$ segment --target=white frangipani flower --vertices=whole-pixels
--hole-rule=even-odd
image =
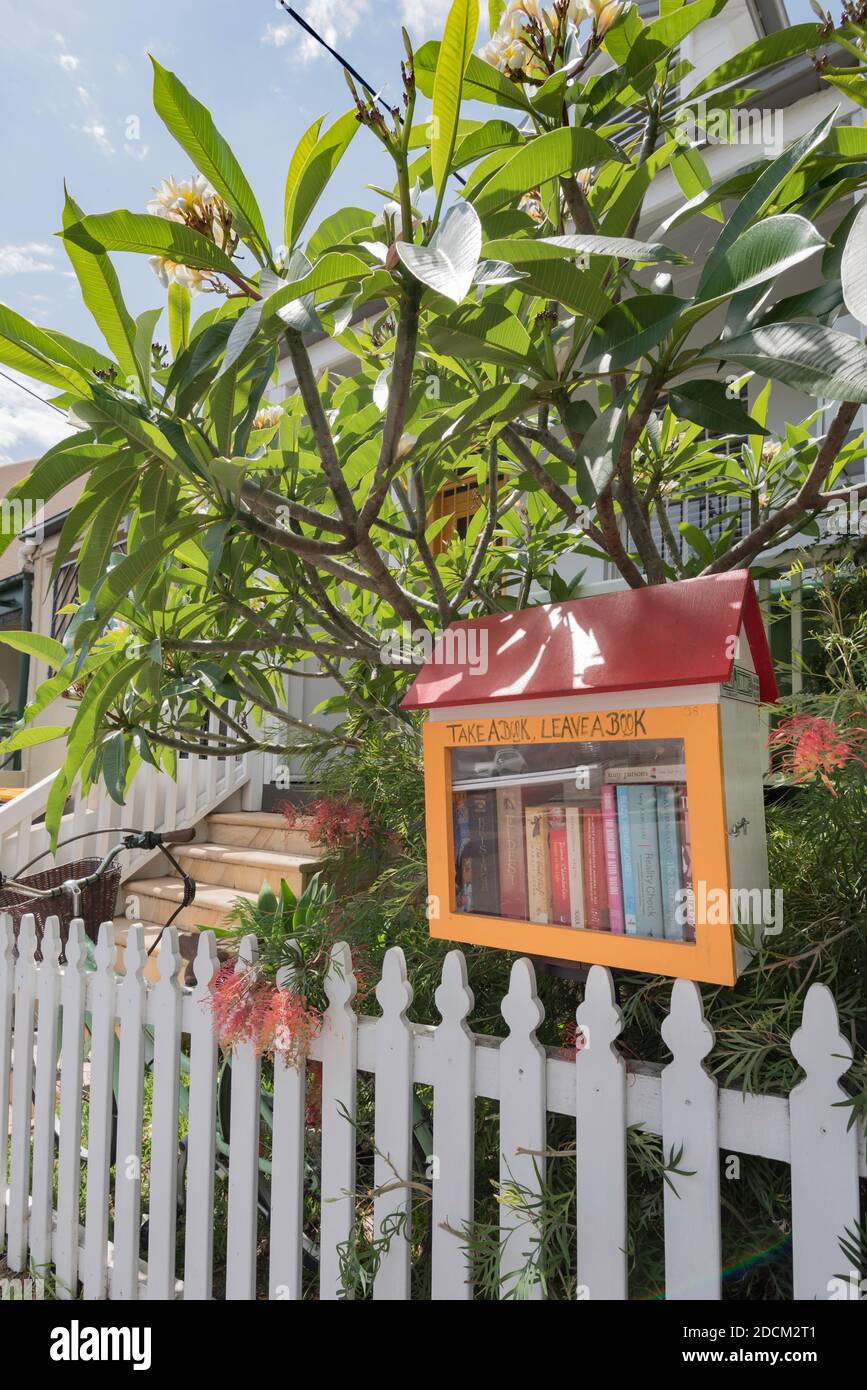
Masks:
[[[278,407],[268,406],[260,409],[254,418],[252,430],[272,429],[277,427],[280,423],[284,412]]]
[[[150,258],[150,265],[162,285],[167,288],[174,283],[184,286],[191,294],[215,292],[218,287],[205,271],[177,263],[167,257],[155,256]]]
[[[206,207],[212,205],[218,196],[202,175],[196,174],[187,180],[179,181],[172,177],[165,179],[154,191],[155,196],[147,205],[147,211],[152,215],[180,222],[187,222],[191,213],[203,214]]]

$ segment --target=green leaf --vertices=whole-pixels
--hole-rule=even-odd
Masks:
[[[61,643],[46,635],[27,631],[1,631],[0,642],[13,649],[33,657],[52,667],[59,667],[66,661],[67,653]]]
[[[762,216],[783,184],[810,153],[824,141],[832,128],[837,112],[834,111],[796,141],[758,177],[750,190],[746,193],[723,226],[705,266],[703,279],[710,277],[733,244],[749,226]]]
[[[8,307],[0,304],[0,362],[32,378],[64,391],[83,392],[89,390],[88,379],[79,362],[47,331],[37,327]]]
[[[208,110],[186,88],[175,75],[162,67],[151,54],[154,73],[153,98],[155,108],[169,131],[233,212],[241,235],[263,251],[268,252],[268,239],[263,218],[251,188],[231,148],[218,131]]]
[[[677,417],[699,425],[713,434],[718,435],[732,434],[740,436],[755,435],[766,436],[769,432],[746,412],[738,401],[729,398],[725,383],[712,379],[699,379],[688,381],[670,389],[669,396],[671,407]]]
[[[438,58],[433,87],[431,160],[434,186],[437,197],[441,199],[449,172],[456,141],[460,111],[463,77],[473,50],[479,19],[478,0],[454,0],[447,18]]]
[[[696,295],[696,305],[706,306],[769,280],[775,279],[825,246],[825,241],[807,219],[794,214],[781,214],[758,223],[748,229],[729,247],[722,260],[703,272]]]
[[[689,91],[688,95],[681,104],[688,104],[701,95],[706,94],[748,75],[776,65],[810,50],[820,49],[823,41],[821,27],[814,22],[785,28],[758,40],[721,64]]]
[[[590,426],[582,441],[578,461],[587,471],[597,494],[603,492],[608,486],[616,471],[628,417],[626,404],[617,404],[611,408],[601,413]]]
[[[324,134],[319,134],[321,122],[307,132],[295,153],[288,172],[284,203],[284,240],[289,250],[294,249],[300,236],[328,183],[359,128],[356,111],[354,107],[336,121]],[[315,128],[317,138],[311,142],[311,135]]]
[[[703,532],[694,525],[687,522],[680,522],[679,529],[691,548],[698,556],[702,564],[711,564],[715,557],[713,548],[710,542]]]
[[[522,293],[531,293],[557,302],[594,322],[601,318],[610,310],[611,301],[598,286],[596,279],[590,273],[580,270],[570,261],[562,257],[554,259],[539,259],[524,263],[517,261],[512,263],[525,277],[516,287]]]
[[[400,241],[396,243],[397,256],[416,280],[459,305],[469,292],[479,263],[482,241],[481,222],[474,208],[469,203],[456,203],[449,211],[427,246],[416,246]]]
[[[177,358],[178,354],[187,347],[189,340],[190,314],[190,293],[186,286],[174,282],[169,286],[168,297],[168,320],[170,345],[173,358]]]
[[[508,80],[495,67],[473,54],[466,65],[463,83],[463,99],[468,100],[478,100],[500,107],[529,112],[531,107],[520,86]],[[425,96],[432,97],[434,81],[441,46],[439,41],[429,41],[416,53],[414,66],[418,88]]]
[[[146,386],[135,351],[135,324],[124,303],[117,274],[107,254],[91,252],[67,240],[64,246],[80,287],[82,298],[94,319],[125,378],[141,382],[142,389]],[[62,217],[63,227],[67,228],[83,219],[84,213],[67,192]]]
[[[233,276],[238,273],[235,263],[207,237],[182,224],[160,217],[118,210],[113,212],[88,216],[62,231],[64,239],[93,252],[124,251],[166,258],[186,266],[226,276]]]
[[[64,738],[68,732],[68,725],[61,726],[36,726],[17,730],[0,743],[0,757],[15,751],[36,746]]]
[[[307,273],[300,278],[289,282],[281,282],[280,287],[268,296],[259,307],[262,311],[261,320],[263,327],[276,316],[284,317],[283,312],[305,296],[318,290],[342,288],[367,276],[370,267],[358,255],[332,252],[327,254]]]
[[[668,262],[674,264],[688,262],[688,257],[660,243],[639,241],[631,238],[576,234],[541,239],[529,244],[540,249],[537,254],[588,255],[605,256],[642,263]],[[515,241],[494,241],[483,247],[483,255],[511,261],[511,256],[501,248],[517,245]],[[551,250],[542,251],[543,247]]]
[[[849,231],[843,250],[840,269],[843,298],[849,312],[862,323],[867,323],[867,203],[862,203]]]
[[[703,355],[719,361],[731,361],[766,378],[782,382],[811,397],[824,397],[830,400],[867,403],[867,349],[853,338],[831,329],[809,324],[789,323],[760,327],[745,335],[704,348]]]
[[[612,307],[599,324],[591,344],[592,356],[582,364],[585,371],[597,370],[602,358],[610,358],[610,369],[617,370],[631,365],[658,345],[662,339],[676,324],[685,306],[679,297],[668,294],[650,294],[636,297]]]
[[[117,804],[124,805],[127,767],[125,735],[120,730],[108,735],[102,745],[102,769],[104,782],[111,797]]]
[[[615,147],[590,130],[570,127],[552,131],[537,137],[517,151],[487,183],[474,199],[477,212],[483,217],[520,198],[524,193],[562,175],[571,174],[606,160],[626,158]]]

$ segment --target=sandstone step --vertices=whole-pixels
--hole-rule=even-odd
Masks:
[[[245,899],[254,904],[258,895],[244,890],[205,885],[198,889],[195,902],[182,910],[175,920],[175,926],[191,929],[211,928],[224,926],[238,899]],[[159,924],[165,924],[183,898],[183,886],[176,877],[135,879],[123,886],[127,898],[136,897],[139,903],[138,918]]]
[[[296,894],[302,893],[304,883],[316,870],[316,855],[306,854],[298,855],[243,846],[203,842],[186,846],[176,851],[177,857],[182,866],[198,883],[243,890],[257,894],[266,882],[276,891],[284,879]]]
[[[278,853],[302,855],[317,858],[322,851],[312,843],[309,831],[310,821],[299,818],[297,824],[290,829],[283,816],[275,813],[261,812],[238,812],[234,813],[215,813],[206,818],[205,829],[209,843],[225,844],[235,847],[253,848]]]

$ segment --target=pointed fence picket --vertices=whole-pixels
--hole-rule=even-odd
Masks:
[[[256,1256],[258,1209],[259,1099],[260,1064],[252,1041],[244,1041],[236,1049],[232,1064],[230,1113],[230,1140],[228,1206],[226,1298],[230,1300],[249,1300],[256,1297]],[[252,972],[257,956],[255,936],[249,935],[242,942],[235,974],[248,977]]]
[[[714,1034],[704,1017],[700,991],[696,983],[680,980],[673,986],[671,1010],[662,1027],[662,1036],[675,1059],[662,1070],[662,1129],[663,1159],[668,1168],[664,1194],[666,1300],[719,1300],[721,1296],[721,1234],[720,1230],[719,1129],[717,1085],[702,1064],[714,1045]]]
[[[447,955],[436,995],[438,1026],[409,1022],[412,991],[402,952],[389,951],[377,991],[378,1015],[356,1015],[356,983],[347,945],[336,945],[327,978],[328,1007],[306,1067],[277,1056],[272,1097],[261,1097],[259,1063],[249,1043],[232,1058],[226,1297],[256,1298],[259,1209],[270,1210],[269,1291],[271,1299],[301,1298],[304,1254],[317,1262],[321,1298],[343,1298],[354,1238],[375,1248],[374,1297],[403,1301],[411,1296],[411,1264],[429,1245],[433,1299],[474,1297],[467,1246],[476,1212],[473,1184],[476,1099],[499,1106],[502,1297],[542,1297],[543,1287],[532,1275],[540,1253],[533,1207],[543,1193],[548,1115],[568,1116],[575,1127],[578,1297],[623,1299],[628,1295],[626,1153],[628,1125],[660,1137],[664,1169],[665,1294],[670,1300],[721,1298],[719,1153],[752,1154],[791,1165],[794,1297],[836,1299],[849,1275],[841,1243],[859,1227],[859,1179],[867,1176],[864,1142],[839,1081],[852,1062],[830,991],[814,983],[790,1046],[805,1075],[786,1098],[719,1089],[704,1065],[714,1042],[696,985],[678,981],[661,1034],[673,1057],[665,1067],[625,1060],[617,1045],[622,1022],[608,971],[592,969],[578,1013],[579,1045],[574,1057],[538,1042],[543,1014],[530,961],[516,961],[502,1009],[507,1037],[476,1036],[470,1030],[473,1001],[461,952]],[[212,934],[201,934],[193,988],[179,986],[176,935],[165,933],[157,984],[145,983],[142,928],[130,928],[124,978],[116,979],[113,926],[101,926],[93,969],[88,963],[82,922],[72,922],[62,966],[56,922],[47,924],[38,963],[34,919],[24,917],[16,940],[8,918],[0,927],[0,1112],[4,1114],[6,1257],[11,1270],[53,1266],[60,1297],[97,1298],[210,1298],[215,1294],[213,1272],[217,1050],[208,995],[218,965]],[[147,1252],[142,1258],[143,1114],[147,1084],[152,1103]],[[321,1066],[321,1129],[307,1129],[307,1074]],[[360,1074],[373,1090],[373,1134],[362,1132],[356,1098]],[[375,1152],[374,1192],[357,1190],[356,1154]],[[260,1111],[271,1116],[271,1169],[260,1170]],[[430,1202],[431,1241],[408,1227],[410,1211]],[[236,969],[246,974],[255,968],[254,941],[246,939]],[[188,1082],[188,1133],[180,1138],[179,1097]],[[413,1107],[419,1091],[432,1111],[432,1135]],[[319,1204],[319,1229],[304,1230],[305,1212]],[[183,1226],[183,1280],[176,1278],[176,1251]],[[81,1180],[86,1183],[84,1226],[80,1222]],[[83,1087],[87,1098],[87,1133],[82,1136]],[[186,1183],[178,1186],[185,1142]]]
[[[441,1019],[433,1037],[433,1153],[426,1156],[432,1183],[432,1299],[437,1300],[472,1299],[473,1289],[465,1244],[460,1237],[473,1220],[474,1196],[475,1082],[475,1041],[466,1020],[474,1007],[474,997],[468,983],[464,954],[454,950],[447,955],[435,1000]]]
[[[139,924],[129,927],[124,953],[125,975],[117,989],[117,1013],[119,1024],[119,1054],[116,1141],[114,1252],[110,1293],[114,1300],[132,1300],[139,1295],[139,1249],[140,1245],[143,1090],[147,991],[143,974],[147,962],[143,929]]]

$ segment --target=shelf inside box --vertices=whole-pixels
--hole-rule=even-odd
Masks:
[[[565,929],[624,934],[688,944],[693,941],[691,844],[684,741],[640,739],[586,743],[459,747],[451,750],[455,911]]]

